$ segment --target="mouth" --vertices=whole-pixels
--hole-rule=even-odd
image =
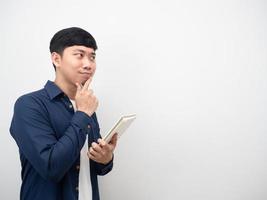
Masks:
[[[92,76],[92,74],[88,73],[79,73],[83,76],[88,77],[88,78]]]
[[[78,78],[80,83],[83,85],[84,85],[84,84],[89,78],[93,76],[93,74],[89,73],[79,73],[79,77],[81,78]]]

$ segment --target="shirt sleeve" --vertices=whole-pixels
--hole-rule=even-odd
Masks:
[[[91,160],[91,162],[93,162],[94,167],[97,174],[98,175],[102,176],[107,174],[108,173],[112,170],[113,166],[114,154],[112,158],[112,159],[109,163],[105,164],[98,163],[96,162]]]
[[[57,138],[46,114],[42,111],[41,104],[40,106],[32,96],[24,96],[19,98],[15,104],[13,118],[11,123],[10,132],[18,145],[19,149],[36,170],[43,178],[57,182],[60,181],[76,160],[80,154],[80,151],[85,141],[88,130],[88,124],[90,125],[93,121],[91,117],[84,113],[79,111],[75,112],[69,126],[61,138]]]

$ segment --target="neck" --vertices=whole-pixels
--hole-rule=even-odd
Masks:
[[[63,79],[58,76],[57,75],[54,82],[70,99],[74,100],[75,99],[76,91],[77,90],[76,85],[73,84]]]

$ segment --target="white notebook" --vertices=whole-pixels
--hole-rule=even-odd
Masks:
[[[109,143],[112,137],[115,133],[118,133],[118,138],[121,137],[121,136],[136,118],[136,114],[134,114],[130,115],[122,116],[114,126],[103,138],[107,143]]]

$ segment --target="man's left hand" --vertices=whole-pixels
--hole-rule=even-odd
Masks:
[[[113,153],[116,146],[118,137],[117,134],[114,134],[110,142],[108,143],[107,143],[102,139],[98,139],[98,143],[94,142],[91,145],[87,154],[90,159],[94,160],[94,161],[102,164],[106,164],[110,162],[111,161],[113,157]]]

